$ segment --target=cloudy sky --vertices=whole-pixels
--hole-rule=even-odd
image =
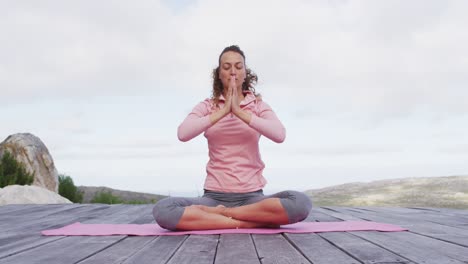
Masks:
[[[38,136],[48,147],[58,171],[71,176],[77,185],[106,186],[119,189],[176,195],[201,193],[207,159],[206,140],[202,135],[187,143],[178,142],[176,134],[177,127],[196,103],[211,95],[210,75],[222,48],[237,43],[246,53],[248,66],[260,76],[257,90],[272,107],[287,128],[287,140],[280,145],[261,138],[262,157],[267,166],[264,173],[269,182],[266,192],[288,189],[305,190],[350,182],[409,177],[468,175],[468,32],[467,1],[351,1],[339,0],[317,1],[221,1],[217,0],[181,1],[35,1],[1,1],[0,7],[0,141],[13,133],[28,132]]]

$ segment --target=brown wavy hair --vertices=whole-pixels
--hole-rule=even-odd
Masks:
[[[219,56],[218,65],[212,72],[213,83],[212,98],[215,106],[218,107],[219,97],[223,94],[224,88],[222,82],[219,78],[219,73],[221,56],[225,53],[229,51],[235,52],[239,54],[243,57],[245,63],[246,59],[243,51],[236,45],[232,45],[225,48],[224,49]],[[257,83],[258,79],[257,75],[250,69],[245,65],[246,72],[246,77],[242,85],[242,90],[245,91],[250,90],[256,97],[260,97],[260,94],[256,94],[254,86]]]

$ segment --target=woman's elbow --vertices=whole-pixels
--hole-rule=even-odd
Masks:
[[[271,139],[276,143],[283,143],[286,137],[286,133],[285,129],[282,129],[280,133],[273,138]]]
[[[179,140],[183,142],[186,142],[190,140],[191,139],[188,133],[184,133],[183,128],[182,130],[179,126],[177,134]]]
[[[178,137],[179,141],[184,142],[186,142],[190,140],[186,137],[185,137],[178,135]]]
[[[278,138],[279,139],[275,142],[278,143],[283,143],[286,137],[284,134],[282,137]]]

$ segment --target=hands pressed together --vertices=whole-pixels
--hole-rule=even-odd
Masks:
[[[225,103],[223,108],[211,114],[210,117],[211,123],[213,124],[217,122],[222,118],[230,113],[236,116],[247,124],[250,124],[251,118],[251,114],[242,110],[240,106],[240,102],[241,100],[237,90],[236,81],[233,75],[228,86],[227,92],[225,95]]]
[[[236,81],[234,76],[232,76],[231,80],[230,80],[227,92],[225,95],[225,104],[223,109],[222,110],[225,116],[226,115],[232,112],[235,116],[241,117],[239,116],[242,111],[241,107],[240,106],[240,101],[236,84]]]

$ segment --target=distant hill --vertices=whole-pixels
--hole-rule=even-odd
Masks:
[[[449,176],[444,177],[407,178],[401,179],[380,180],[367,183],[350,183],[318,189],[309,190],[304,193],[311,196],[314,206],[384,206],[407,207],[430,207],[468,209],[468,176]],[[109,192],[125,201],[143,201],[147,203],[153,203],[168,196],[119,190],[105,187],[78,186],[79,190],[84,192],[83,199],[83,203],[89,203],[97,192]]]
[[[78,186],[78,190],[83,191],[83,203],[88,203],[92,200],[96,193],[101,192],[110,192],[112,195],[120,197],[124,201],[142,201],[148,203],[154,203],[159,200],[168,196],[154,194],[135,192],[119,190],[106,187],[98,187],[82,186]]]
[[[337,206],[385,206],[408,207],[430,207],[468,209],[468,176],[450,176],[448,177],[436,177],[414,178],[383,180],[375,181],[367,183],[351,183],[306,191],[305,193],[312,197],[313,205],[320,206],[334,205]]]

